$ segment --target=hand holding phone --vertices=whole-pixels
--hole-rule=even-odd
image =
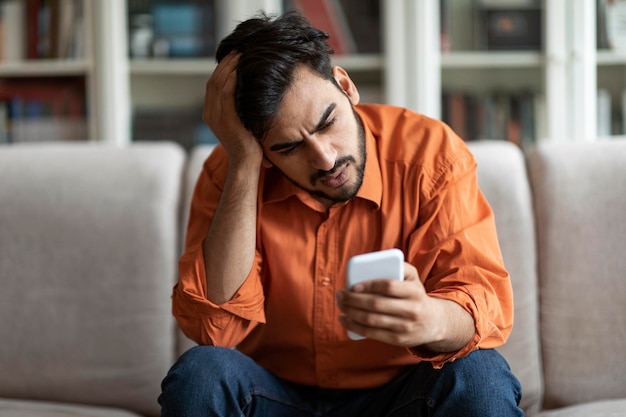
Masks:
[[[350,290],[356,283],[374,279],[396,279],[402,281],[404,278],[404,255],[402,251],[394,248],[354,256],[348,261],[347,268],[347,286]],[[348,334],[350,338],[354,340],[363,339],[364,337],[353,332],[349,331]]]

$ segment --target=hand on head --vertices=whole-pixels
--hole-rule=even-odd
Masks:
[[[235,103],[235,93],[237,82],[237,68],[239,60],[239,54],[233,51],[220,62],[209,79],[206,86],[203,116],[204,121],[216,136],[226,151],[231,162],[245,161],[249,165],[252,161],[260,165],[263,154],[260,144],[254,136],[243,125],[237,114]]]

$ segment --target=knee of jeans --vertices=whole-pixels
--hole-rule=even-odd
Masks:
[[[210,380],[214,381],[222,377],[228,377],[227,373],[234,371],[242,356],[238,351],[226,348],[211,346],[195,346],[182,354],[170,371],[169,375],[175,375],[183,377],[179,381],[194,384],[202,384]]]
[[[464,388],[461,390],[474,399],[478,399],[483,396],[487,399],[492,400],[499,395],[506,397],[513,396],[518,403],[521,396],[521,385],[511,371],[509,366],[505,359],[495,350],[488,349],[475,351],[466,357],[457,360],[449,365],[445,365],[441,370],[445,376],[445,378],[458,388]]]
[[[240,362],[243,356],[238,350],[227,348],[214,346],[200,345],[191,348],[181,355],[181,356],[177,362],[195,368],[208,368],[214,370],[225,368],[226,369],[232,369],[233,364]]]

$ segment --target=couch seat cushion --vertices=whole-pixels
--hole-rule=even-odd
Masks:
[[[625,415],[626,411],[626,399],[621,399],[619,400],[612,400],[598,401],[549,411],[545,411],[539,414],[539,417],[621,417]]]
[[[137,414],[126,411],[103,407],[84,406],[34,401],[28,401],[4,399],[0,399],[0,416],[5,417],[141,417]]]

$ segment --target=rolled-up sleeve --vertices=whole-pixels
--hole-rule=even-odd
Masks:
[[[475,322],[475,333],[469,343],[457,352],[437,354],[418,347],[410,349],[412,353],[421,359],[429,361],[436,367],[441,367],[444,363],[466,355],[478,348],[489,348],[502,345],[510,334],[513,323],[513,297],[509,274],[505,268],[497,237],[493,212],[478,186],[475,161],[469,151],[462,147],[460,151],[447,161],[440,165],[440,169],[422,179],[429,185],[421,198],[418,227],[411,237],[408,259],[415,265],[430,296],[454,301],[466,310]]]
[[[219,201],[227,169],[224,159],[220,154],[221,149],[217,148],[205,163],[195,186],[190,209],[184,252],[179,262],[179,278],[173,290],[172,299],[172,310],[179,326],[185,335],[199,344],[234,347],[242,340],[260,323],[265,323],[264,295],[260,277],[261,257],[257,251],[253,266],[247,277],[232,299],[225,303],[217,305],[208,300],[206,292],[206,272],[204,260],[203,244]]]

